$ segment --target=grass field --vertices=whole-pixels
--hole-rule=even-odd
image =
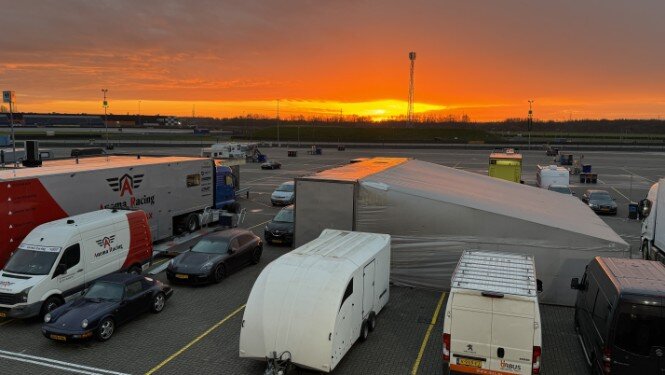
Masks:
[[[373,128],[329,127],[311,127],[281,126],[279,130],[279,139],[283,141],[322,142],[375,142],[379,143],[386,142],[394,143],[405,142],[431,142],[454,143],[483,142],[488,143],[501,141],[501,137],[482,130],[430,128],[389,128],[379,127]],[[254,131],[250,137],[255,140],[274,140],[278,138],[278,127],[271,127]]]

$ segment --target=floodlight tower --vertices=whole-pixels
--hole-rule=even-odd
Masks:
[[[416,52],[409,52],[410,68],[410,80],[409,87],[408,104],[407,119],[410,124],[413,120],[413,116],[414,94],[414,72],[415,66]]]
[[[533,121],[533,114],[532,105],[534,102],[534,100],[528,100],[529,104],[528,119],[528,148],[530,151],[531,145],[531,133]]]

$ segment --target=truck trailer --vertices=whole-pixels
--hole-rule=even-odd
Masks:
[[[0,171],[0,215],[3,225],[0,231],[0,267],[4,267],[9,256],[31,230],[41,224],[70,216],[106,208],[139,209],[146,213],[154,242],[166,238],[184,230],[195,231],[199,225],[199,215],[205,208],[225,208],[234,206],[237,181],[231,168],[211,159],[186,157],[109,156],[45,161],[40,168],[19,168]]]
[[[323,372],[331,372],[359,338],[362,342],[376,326],[376,317],[389,300],[390,246],[390,236],[385,234],[353,232],[327,229],[317,238],[270,263],[261,273],[255,282],[247,302],[241,326],[239,349],[239,357],[268,361],[268,373],[287,373],[291,365]]]
[[[651,187],[646,198],[640,202],[640,214],[644,218],[641,230],[641,251],[644,259],[656,260],[665,263],[665,179],[661,179]]]

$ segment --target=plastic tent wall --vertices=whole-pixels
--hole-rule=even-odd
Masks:
[[[587,264],[596,256],[629,257],[629,245],[577,198],[421,161],[411,160],[396,166],[361,178],[356,199],[354,230],[392,234],[391,280],[394,284],[448,290],[452,273],[464,249],[498,250],[535,255],[537,278],[543,282],[543,292],[539,298],[544,303],[573,306],[577,293],[569,288],[571,277],[581,277]]]

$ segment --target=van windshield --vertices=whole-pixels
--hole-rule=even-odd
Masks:
[[[40,251],[18,248],[16,251],[4,267],[4,271],[12,273],[32,275],[45,275],[49,273],[53,265],[59,254],[59,251]]]
[[[615,345],[620,348],[631,353],[644,356],[649,356],[652,347],[665,347],[665,315],[663,315],[663,307],[634,304],[622,304],[619,311],[615,341]]]

